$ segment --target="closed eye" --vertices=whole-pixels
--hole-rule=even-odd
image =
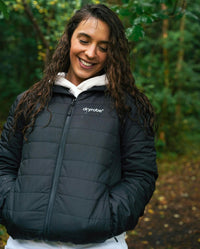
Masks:
[[[84,40],[79,40],[80,43],[84,44],[88,44],[88,41]]]
[[[103,47],[99,47],[100,51],[105,53],[105,51],[106,53],[108,49]]]

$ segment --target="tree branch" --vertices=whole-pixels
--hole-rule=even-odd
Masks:
[[[38,36],[41,41],[43,45],[46,49],[46,63],[49,59],[49,55],[50,53],[49,48],[49,44],[41,30],[40,26],[39,26],[37,21],[33,15],[32,11],[31,10],[26,1],[27,0],[22,0],[22,3],[26,14],[33,25],[33,26],[36,31],[37,36]]]
[[[179,0],[176,0],[174,6],[172,13],[170,15],[174,16],[173,15],[175,14],[178,3]]]

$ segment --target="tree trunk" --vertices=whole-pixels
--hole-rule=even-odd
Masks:
[[[184,50],[183,46],[184,42],[184,38],[185,20],[186,18],[185,13],[181,19],[180,24],[180,31],[179,46],[179,50],[177,60],[175,73],[175,77],[174,78],[177,86],[176,90],[178,91],[181,90],[181,84],[180,77],[182,69],[182,66],[184,58]],[[175,123],[177,127],[179,126],[181,119],[182,113],[181,109],[181,105],[179,99],[177,100],[176,111],[176,121]],[[184,10],[186,7],[186,3],[185,1]]]
[[[163,22],[162,29],[163,45],[163,52],[164,68],[164,82],[166,87],[169,87],[169,64],[168,51],[166,47],[165,46],[166,40],[168,37],[169,20],[168,19],[164,19]],[[161,5],[162,10],[166,10],[167,8],[167,7],[164,3],[162,4]]]
[[[46,50],[45,65],[48,64],[50,57],[50,51],[49,44],[44,35],[40,27],[31,10],[29,6],[26,1],[27,0],[22,0],[22,2],[25,12],[27,16],[31,22],[35,30],[37,35],[41,41]]]
[[[165,48],[166,41],[168,37],[169,20],[168,19],[164,19],[162,25],[162,29],[163,47],[163,55],[164,73],[164,84],[165,88],[169,88],[169,64],[168,51],[166,47]],[[167,104],[165,96],[162,103],[162,111],[161,116],[162,114],[162,120],[166,120],[168,118],[164,116],[168,115],[167,114],[167,110],[166,112]],[[166,136],[164,127],[160,127],[159,138],[165,145],[166,143]],[[162,10],[166,10],[167,8],[167,7],[164,3],[160,5]],[[164,123],[163,125],[165,125]]]

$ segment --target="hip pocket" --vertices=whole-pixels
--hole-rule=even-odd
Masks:
[[[12,220],[13,215],[14,199],[14,188],[15,184],[14,182],[5,200],[5,202],[3,206],[2,215],[5,220],[6,224],[8,223],[6,222]]]

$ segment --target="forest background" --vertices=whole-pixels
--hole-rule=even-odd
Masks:
[[[1,70],[0,77],[0,130],[5,122],[10,107],[17,95],[27,89],[34,83],[41,79],[44,66],[49,60],[64,29],[66,22],[73,14],[75,10],[88,3],[104,3],[117,13],[125,27],[130,46],[130,59],[132,70],[137,86],[147,94],[155,109],[157,116],[158,129],[156,139],[160,177],[157,191],[145,219],[149,220],[148,214],[153,216],[158,211],[161,218],[166,218],[167,214],[159,213],[166,211],[169,207],[167,203],[172,196],[165,193],[166,187],[163,181],[167,182],[169,178],[175,180],[170,183],[175,185],[178,178],[172,178],[173,175],[179,177],[179,181],[185,181],[186,174],[192,177],[192,185],[188,185],[195,193],[197,174],[199,174],[200,128],[199,124],[200,116],[200,86],[199,82],[200,64],[200,0],[193,1],[179,0],[121,0],[95,1],[75,0],[71,1],[57,0],[12,0],[6,1],[0,0],[0,66]],[[177,244],[171,247],[172,243],[167,247],[162,247],[161,239],[155,238],[154,244],[151,233],[148,238],[140,237],[140,227],[131,236],[135,236],[133,241],[141,240],[141,245],[133,248],[177,248]],[[188,239],[192,243],[200,243],[200,231],[193,229]],[[5,244],[7,236],[3,227],[1,227],[2,245]],[[197,211],[197,204],[193,203],[187,203],[189,210]],[[190,200],[197,199],[200,195],[189,196]],[[163,222],[163,229],[169,227],[168,223]],[[180,195],[188,191],[180,188]],[[194,216],[196,220],[200,221],[198,216]],[[197,248],[199,247],[183,247],[179,248]],[[193,223],[190,227],[196,227]],[[145,229],[141,224],[141,229]],[[190,236],[195,234],[195,238]]]

